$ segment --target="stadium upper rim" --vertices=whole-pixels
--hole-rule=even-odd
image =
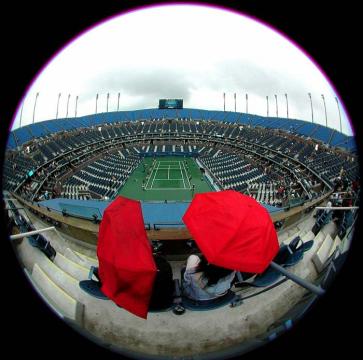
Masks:
[[[109,124],[136,121],[143,121],[173,119],[185,119],[193,121],[219,121],[227,124],[234,125],[258,127],[269,129],[278,129],[290,132],[302,137],[309,138],[322,142],[332,147],[339,147],[352,152],[357,151],[356,143],[353,136],[349,136],[329,127],[303,120],[279,117],[269,117],[258,115],[229,111],[194,109],[189,108],[179,109],[161,109],[153,108],[136,110],[100,113],[78,117],[72,117],[41,121],[12,130],[9,134],[7,145],[7,150],[15,149],[36,138],[47,136],[62,131],[69,131],[84,128],[88,128]]]

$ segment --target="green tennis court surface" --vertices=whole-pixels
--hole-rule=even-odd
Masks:
[[[175,157],[166,156],[166,157],[147,158],[143,159],[139,165],[131,175],[123,187],[119,190],[119,194],[126,197],[141,200],[192,200],[193,194],[211,191],[214,191],[202,174],[198,166],[193,158]]]

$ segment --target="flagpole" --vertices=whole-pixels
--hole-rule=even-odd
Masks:
[[[267,106],[267,117],[269,117],[269,101],[268,96],[266,96]]]
[[[308,95],[310,99],[311,111],[312,119],[312,123],[314,123],[314,116],[313,111],[312,98],[311,93],[308,93]]]
[[[246,114],[248,114],[248,95],[246,92]]]
[[[108,112],[108,108],[109,98],[109,95],[111,94],[107,93],[107,101],[106,112]]]
[[[225,111],[225,93],[223,93],[224,103],[224,113]]]
[[[120,97],[120,93],[118,93],[118,100],[117,107],[117,111],[119,111],[119,105]]]
[[[70,96],[71,96],[69,93],[67,101],[66,115],[66,118],[68,118],[68,111]]]
[[[287,113],[287,119],[289,119],[289,113],[288,100],[288,96],[286,92],[285,95],[286,99]]]
[[[61,93],[59,93],[58,96],[57,104],[56,113],[56,119],[58,119],[58,113],[59,107],[59,103],[61,95]]]
[[[337,104],[339,115],[340,127],[340,131],[342,134],[342,127],[341,114],[339,104],[338,99],[336,96],[335,99]]]
[[[325,113],[326,127],[328,127],[327,118],[327,113],[325,99],[324,95],[322,94],[321,96],[323,101]]]
[[[235,113],[236,111],[236,93],[234,93],[234,97],[235,107]]]
[[[276,105],[276,117],[278,117],[278,105],[277,96],[275,93],[274,97],[275,95]]]
[[[99,94],[96,94],[96,103],[95,114],[97,114],[97,105]]]
[[[20,114],[20,123],[19,127],[21,127],[22,117],[23,112],[24,100],[23,101]]]
[[[78,96],[76,96],[75,112],[75,117],[77,117],[77,110],[78,100]]]
[[[39,95],[39,91],[38,93],[37,91],[34,105],[33,112],[33,119],[32,123],[34,123],[35,117],[35,112],[37,101]]]

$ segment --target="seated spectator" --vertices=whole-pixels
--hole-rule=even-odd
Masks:
[[[174,286],[172,268],[168,261],[163,257],[154,253],[154,260],[157,268],[157,272],[156,277],[154,283],[153,290],[149,306],[150,311],[154,311],[166,309],[171,306],[173,299]]]
[[[190,299],[200,301],[216,299],[226,294],[231,287],[236,273],[235,271],[216,266],[208,263],[204,257],[200,257],[196,255],[190,255],[187,261],[185,272],[182,271],[182,284],[183,294]]]

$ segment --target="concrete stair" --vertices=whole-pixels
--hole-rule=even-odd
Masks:
[[[83,322],[84,307],[82,303],[78,301],[67,292],[59,286],[48,276],[47,272],[42,269],[37,263],[35,263],[32,272],[32,278],[40,291],[64,316],[72,320],[76,321],[80,326]]]
[[[68,294],[76,300],[81,301],[81,291],[79,287],[79,281],[52,262],[47,259],[47,261],[43,261],[41,265],[41,270],[58,286],[62,289]]]
[[[79,264],[66,257],[60,253],[58,252],[54,260],[54,264],[77,280],[83,280],[87,279],[89,271],[89,268]]]
[[[78,256],[88,263],[98,267],[98,259],[95,257],[85,254],[82,252],[78,250],[73,250],[76,254]]]
[[[327,234],[324,239],[322,243],[312,257],[312,260],[318,272],[320,272],[323,270],[324,266],[330,255],[334,249],[333,244],[334,246],[334,242],[330,234]]]
[[[333,245],[329,253],[328,257],[332,256],[336,248],[341,246],[342,241],[341,240],[339,236],[337,234],[334,239]]]
[[[93,259],[81,254],[80,253],[69,248],[66,248],[64,252],[64,256],[66,257],[70,260],[80,265],[89,269],[92,266],[98,266],[98,262],[94,260]]]
[[[316,219],[312,217],[311,217],[305,221],[304,222],[297,225],[300,231],[300,235],[301,237],[305,234],[309,232],[313,228]]]

